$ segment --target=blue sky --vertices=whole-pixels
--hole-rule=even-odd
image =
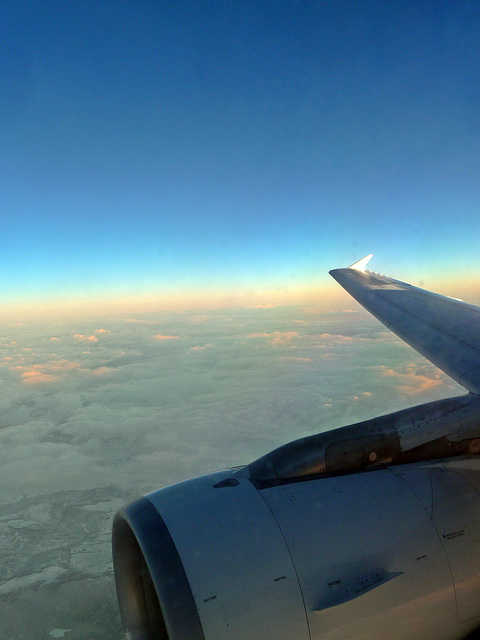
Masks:
[[[374,251],[373,269],[428,286],[452,270],[460,282],[476,274],[480,225],[480,5],[473,1],[418,3],[394,2],[163,2],[6,2],[0,27],[0,60],[3,86],[0,107],[0,205],[2,237],[0,300],[6,303],[53,298],[147,295],[234,290],[294,290],[306,287],[332,287],[327,272]]]

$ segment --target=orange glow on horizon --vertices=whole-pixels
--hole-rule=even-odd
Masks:
[[[147,295],[74,297],[5,303],[0,306],[0,321],[27,321],[75,318],[80,317],[121,316],[160,312],[180,312],[194,310],[224,309],[237,307],[252,308],[269,308],[278,306],[301,305],[332,308],[343,307],[348,295],[333,283],[328,286],[285,288],[254,288],[225,291],[219,290],[181,291],[152,293]]]
[[[357,303],[338,285],[332,280],[325,279],[319,284],[300,285],[296,287],[286,286],[256,286],[227,290],[215,289],[162,291],[136,295],[103,295],[81,296],[77,295],[31,301],[5,302],[0,306],[0,321],[9,322],[16,321],[23,322],[93,317],[118,317],[141,314],[163,312],[181,312],[195,310],[225,309],[239,307],[256,309],[300,305],[317,309],[331,311],[357,308]],[[452,272],[446,274],[403,279],[411,284],[431,291],[461,299],[472,304],[480,304],[480,274],[471,274],[468,278]],[[400,273],[392,276],[399,277]]]

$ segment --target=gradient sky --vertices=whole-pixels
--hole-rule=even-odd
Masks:
[[[480,229],[480,4],[475,1],[441,2],[248,1],[94,1],[18,0],[3,4],[0,25],[0,67],[3,71],[0,104],[0,215],[2,236],[0,301],[11,305],[19,301],[99,296],[186,295],[189,291],[222,292],[284,292],[338,286],[326,274],[330,268],[346,266],[369,252],[377,254],[371,268],[427,287],[453,272],[453,286],[473,278],[479,291],[478,252]]]
[[[120,629],[110,566],[110,526],[115,509],[141,491],[226,465],[248,462],[290,439],[464,391],[369,317],[328,277],[328,269],[345,266],[373,251],[372,269],[462,298],[467,284],[480,300],[479,238],[480,234],[480,2],[342,1],[180,0],[6,0],[0,10],[0,228],[2,240],[0,279],[0,469],[1,564],[8,570],[0,587],[0,637],[10,639],[29,636],[115,639]],[[61,309],[72,317],[61,322],[42,321],[38,302],[45,311]],[[343,306],[328,315],[321,301],[337,295]],[[158,308],[204,307],[206,311],[156,313]],[[36,308],[35,322],[18,323]],[[269,308],[279,302],[298,306]]]

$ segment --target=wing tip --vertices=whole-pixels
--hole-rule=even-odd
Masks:
[[[348,267],[350,269],[354,269],[358,271],[365,272],[367,263],[368,263],[373,256],[373,254],[368,254],[360,260],[354,263]]]

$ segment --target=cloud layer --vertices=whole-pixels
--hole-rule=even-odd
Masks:
[[[64,637],[72,639],[88,637],[117,638],[120,630],[110,567],[110,527],[114,512],[125,502],[156,487],[211,470],[249,462],[289,440],[464,391],[364,313],[325,313],[312,309],[278,307],[157,315],[49,325],[6,326],[0,339],[0,471],[1,566],[5,567],[0,586],[0,637],[28,636],[41,613],[44,636],[67,629]],[[100,583],[106,585],[104,614],[97,614],[97,635],[85,626],[96,605],[90,595]],[[84,605],[83,617],[65,609],[64,594],[71,589]],[[12,613],[23,608],[28,613],[19,617]]]

